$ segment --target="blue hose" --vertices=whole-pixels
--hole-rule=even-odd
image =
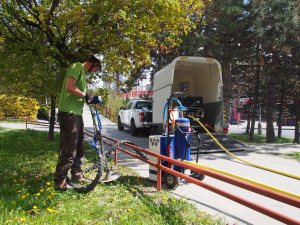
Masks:
[[[95,150],[95,151],[99,153],[99,150],[96,145],[98,140],[97,139],[97,133],[96,131],[93,139],[90,143],[90,147]],[[98,127],[101,132],[102,129],[102,125],[99,114],[98,113],[97,109],[95,109],[97,118]]]
[[[175,107],[182,110],[184,110],[186,109],[186,107],[182,106],[181,102],[176,98],[171,98],[171,101],[177,101],[179,103],[179,107]],[[165,120],[165,115],[166,109],[168,105],[168,100],[167,103],[165,105],[163,113],[163,120]]]
[[[102,129],[102,125],[99,114],[98,113],[97,109],[95,109],[96,111],[97,118],[99,130],[101,131]]]

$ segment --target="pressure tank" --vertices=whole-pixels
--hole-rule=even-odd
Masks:
[[[175,142],[174,140],[175,150],[175,159],[192,161],[191,160],[190,155],[190,146],[189,148],[190,142],[190,123],[189,119],[185,118],[179,118],[175,120],[175,127],[176,127],[174,136]],[[183,167],[175,166],[175,170],[180,171],[181,171],[184,169],[182,168]]]

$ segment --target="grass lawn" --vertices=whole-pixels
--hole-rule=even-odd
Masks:
[[[254,134],[254,142],[250,142],[249,139],[249,135],[245,133],[241,133],[235,134],[236,133],[233,133],[229,134],[229,136],[237,140],[247,143],[253,143],[255,144],[266,143],[266,136],[264,135],[260,135]],[[281,138],[275,137],[275,143],[293,143],[293,139],[289,138]]]
[[[229,134],[229,136],[233,138],[242,142],[250,144],[251,143],[261,144],[262,143],[266,143],[266,136],[264,135],[259,135],[255,134],[254,137],[254,142],[250,142],[249,139],[248,134],[243,133],[241,134],[234,134]],[[300,160],[300,152],[291,152],[293,153],[289,153],[282,155],[286,158],[288,158]],[[293,139],[291,138],[280,138],[276,137],[275,139],[275,143],[293,143]]]
[[[287,158],[291,158],[295,159],[300,160],[300,152],[295,152],[291,153],[286,153],[284,156]]]
[[[123,224],[200,224],[224,224],[223,220],[214,218],[203,212],[198,211],[194,205],[188,203],[186,199],[173,198],[167,191],[157,192],[155,183],[140,177],[134,171],[114,164],[113,170],[122,174],[121,178],[109,185],[101,183],[91,192],[86,194],[80,194],[73,191],[61,192],[54,190],[53,177],[57,159],[58,137],[56,133],[54,142],[47,142],[47,132],[31,130],[0,130],[0,167],[1,171],[0,182],[0,224]],[[87,148],[87,153],[93,151]],[[90,153],[86,158],[88,162]]]
[[[6,130],[6,128],[0,127],[0,131],[2,131]]]
[[[19,119],[3,119],[5,120],[0,120],[0,123],[26,123],[26,121]]]

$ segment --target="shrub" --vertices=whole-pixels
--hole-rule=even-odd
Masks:
[[[8,96],[4,95],[0,95],[0,106],[1,104],[0,111],[0,116],[3,117],[14,117],[22,119],[29,118],[35,119],[37,116],[38,108],[39,110],[38,102],[34,99],[21,96],[12,95]]]
[[[107,106],[115,109],[117,114],[118,114],[119,110],[120,112],[120,107],[124,106],[128,103],[130,99],[127,97],[124,101],[124,99],[117,95],[110,95],[109,98],[109,100],[107,104],[105,105]]]
[[[96,95],[101,96],[102,98],[103,105],[104,104],[106,105],[108,103],[109,97],[109,89],[107,88],[99,88],[96,93]]]
[[[45,120],[49,120],[49,116],[50,106],[41,106],[38,110],[37,117],[38,119]]]

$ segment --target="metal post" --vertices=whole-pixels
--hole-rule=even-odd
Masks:
[[[117,149],[115,147],[114,151],[115,155],[114,153],[114,161],[116,165],[117,163]]]
[[[262,131],[261,118],[261,105],[259,105],[259,116],[258,131],[258,135],[262,135]]]
[[[161,158],[158,158],[157,174],[157,191],[161,191],[161,178],[162,180],[161,175]]]

